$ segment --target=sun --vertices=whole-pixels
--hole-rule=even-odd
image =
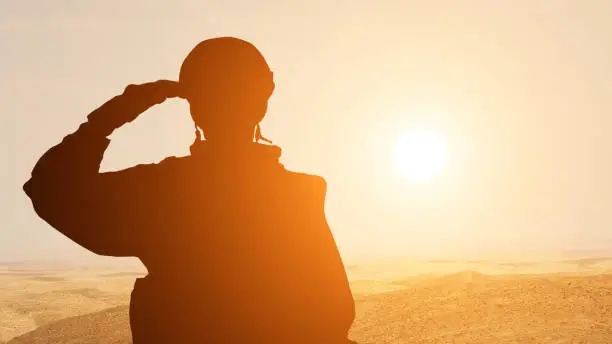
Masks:
[[[401,174],[412,181],[428,181],[439,175],[442,170],[446,165],[448,157],[445,140],[439,133],[425,129],[414,129],[400,134],[394,153],[394,161]]]

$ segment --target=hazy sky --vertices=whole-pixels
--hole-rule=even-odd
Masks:
[[[0,0],[0,135],[0,260],[33,259],[83,259],[93,256],[39,220],[21,189],[37,159],[85,120],[88,113],[128,85],[164,78],[176,79],[183,58],[200,40],[224,34],[251,40],[265,54],[275,74],[277,86],[262,133],[284,149],[282,161],[290,169],[323,175],[328,180],[327,217],[346,261],[393,255],[447,255],[486,250],[612,248],[612,61],[612,4],[608,1],[514,0],[466,1],[208,1],[184,0],[166,1]],[[115,170],[173,155],[186,155],[194,134],[186,103],[175,100],[144,113],[137,121],[116,132],[103,164],[103,170]],[[391,158],[397,136],[415,126],[425,126],[446,138],[450,162],[442,174],[430,183],[414,183],[401,178]]]

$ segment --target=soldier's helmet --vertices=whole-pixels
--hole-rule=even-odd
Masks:
[[[256,139],[263,139],[260,132],[259,123],[265,115],[268,100],[274,89],[273,74],[261,52],[252,44],[244,40],[232,37],[218,37],[201,41],[186,57],[181,67],[179,75],[179,82],[184,96],[190,103],[193,109],[194,105],[214,113],[221,113],[232,118],[206,118],[198,120],[230,123],[246,123],[257,127]],[[242,106],[239,111],[224,111],[233,106]],[[198,119],[194,118],[197,126]]]

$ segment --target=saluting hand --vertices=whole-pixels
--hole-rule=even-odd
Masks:
[[[142,84],[131,84],[126,87],[124,94],[139,93],[139,94],[152,100],[154,99],[159,101],[160,103],[169,98],[179,97],[184,98],[182,94],[180,86],[177,81],[167,80],[157,80],[159,81],[150,82]]]

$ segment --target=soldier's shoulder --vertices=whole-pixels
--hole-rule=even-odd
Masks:
[[[175,157],[177,156],[172,156],[164,158],[159,163],[155,164],[161,168],[171,169],[176,168],[181,168],[186,165],[191,161],[191,157],[189,156]]]
[[[119,174],[128,173],[134,175],[140,175],[144,177],[150,176],[151,177],[156,177],[161,175],[172,174],[180,171],[184,169],[184,167],[188,161],[187,157],[177,157],[173,156],[171,157],[167,157],[158,162],[154,163],[144,163],[138,164],[124,170],[116,171],[110,173],[115,173]]]
[[[321,192],[325,193],[327,189],[327,184],[326,180],[322,176],[300,172],[286,170],[286,176],[290,179],[292,183],[299,187],[305,188],[309,190]]]

